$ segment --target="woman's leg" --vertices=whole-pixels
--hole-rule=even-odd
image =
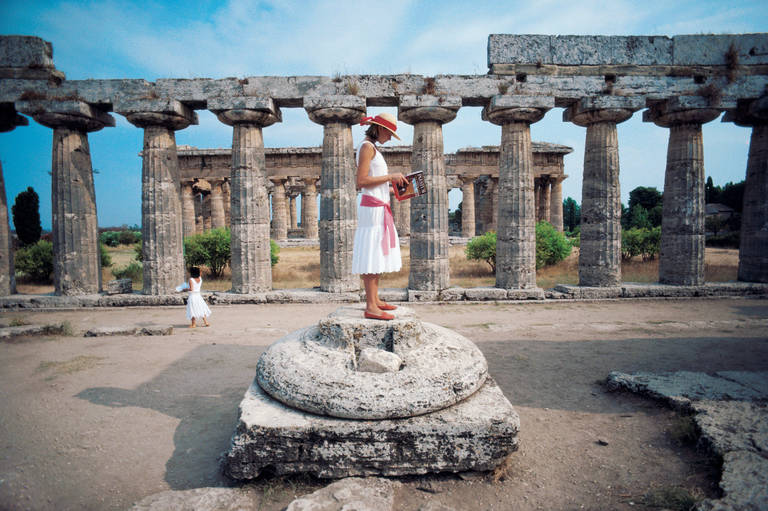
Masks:
[[[381,312],[378,306],[378,288],[379,274],[364,274],[360,276],[363,280],[366,297],[366,312],[374,314],[380,314]]]

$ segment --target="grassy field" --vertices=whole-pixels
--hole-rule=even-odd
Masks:
[[[273,288],[278,289],[309,288],[319,286],[320,280],[319,247],[283,247],[280,251],[278,264],[273,267]],[[495,278],[488,264],[484,262],[467,260],[464,251],[464,246],[450,246],[450,285],[460,287],[494,286]],[[712,282],[732,281],[737,279],[738,259],[738,249],[707,248],[705,262],[705,280]],[[571,255],[559,264],[541,269],[537,273],[537,285],[545,290],[558,284],[578,284],[578,249],[574,249]],[[656,282],[658,278],[658,259],[645,262],[637,258],[622,264],[622,281],[627,282]],[[114,266],[102,269],[103,283],[114,279],[111,268],[124,267],[134,260],[133,246],[120,246],[108,249]],[[408,246],[402,246],[403,267],[400,272],[383,275],[382,288],[407,288],[410,258]],[[204,274],[205,281],[204,290],[213,291],[228,291],[231,287],[231,275],[228,267],[220,279],[213,279]],[[53,286],[28,283],[19,278],[18,292],[25,294],[41,294],[53,292]],[[133,283],[134,291],[142,288],[141,277]]]

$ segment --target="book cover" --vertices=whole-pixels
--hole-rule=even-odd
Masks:
[[[407,184],[403,185],[399,184],[394,184],[394,193],[396,198],[400,201],[410,199],[425,194],[426,190],[424,175],[422,171],[418,171],[406,175]]]

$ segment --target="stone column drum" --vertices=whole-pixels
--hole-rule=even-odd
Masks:
[[[475,224],[474,181],[474,177],[464,177],[462,180],[462,184],[461,188],[462,192],[462,223],[461,227],[462,237],[471,238],[475,236]]]
[[[84,102],[69,100],[64,102],[46,101],[18,102],[17,107],[20,111],[31,114],[38,123],[53,129],[52,174],[52,226],[54,258],[54,285],[56,295],[77,295],[98,293],[101,289],[101,273],[97,215],[92,167],[87,132],[97,131],[106,126],[114,126],[114,118]]]
[[[534,192],[533,161],[530,124],[539,121],[554,104],[552,97],[495,96],[484,110],[483,118],[502,126],[502,132],[499,159],[499,193],[496,260],[496,288],[536,288],[536,237],[535,230],[536,218]]]
[[[286,178],[269,178],[273,184],[272,195],[272,222],[271,237],[279,242],[287,239],[288,221],[287,198],[285,188]]]
[[[208,102],[208,107],[215,112],[220,121],[233,127],[232,156],[230,179],[230,209],[232,293],[253,293],[272,289],[270,245],[269,202],[266,184],[266,164],[262,128],[281,121],[281,113],[270,98],[247,98],[221,98]]]
[[[202,197],[198,192],[193,195],[194,202],[193,203],[195,215],[195,234],[200,234],[204,232],[203,206],[202,201]]]
[[[401,96],[398,115],[398,119],[414,126],[412,150],[412,171],[424,171],[427,194],[411,199],[410,272],[408,288],[416,290],[427,291],[439,291],[449,286],[448,218],[447,187],[443,146],[442,125],[454,119],[461,104],[461,97],[424,96]]]
[[[687,97],[681,102],[677,97],[655,105],[644,113],[644,119],[670,129],[665,176],[660,256],[659,261],[659,282],[665,284],[688,285],[704,285],[705,230],[705,196],[704,191],[705,177],[703,156],[702,123],[712,121],[720,115],[720,110],[707,108],[708,102],[705,98]],[[691,99],[700,104],[700,108],[692,108]]]
[[[315,178],[309,178],[304,180],[304,191],[302,194],[302,226],[304,233],[304,237],[308,239],[318,239],[318,218],[317,201],[316,182]]]
[[[184,281],[185,273],[183,255],[183,242],[179,169],[176,150],[175,131],[197,123],[196,113],[178,101],[172,100],[149,99],[116,101],[114,110],[125,116],[131,124],[144,129],[142,172],[142,216],[143,294],[160,295],[175,293],[175,287]]]
[[[610,96],[591,98],[584,98],[564,111],[564,120],[587,128],[585,148],[581,214],[581,237],[579,261],[579,286],[605,287],[618,286],[621,280],[621,213],[617,124],[630,118],[634,112],[644,106],[644,98]]]
[[[357,223],[356,212],[356,167],[351,129],[350,125],[360,121],[366,110],[365,98],[357,96],[344,96],[304,97],[304,106],[311,120],[324,126],[321,173],[321,193],[319,223],[320,258],[321,270],[321,290],[334,293],[360,290],[360,277],[351,273],[354,237]]]
[[[538,212],[537,216],[539,221],[545,221],[549,222],[550,202],[550,181],[548,176],[542,176],[539,178],[540,184],[539,190],[540,198],[538,204]]]
[[[399,201],[395,197],[393,193],[390,198],[391,207],[398,235],[401,238],[410,236],[410,200]]]
[[[768,97],[763,97],[748,104],[734,112],[727,112],[724,120],[734,122],[738,125],[752,128],[747,166],[743,203],[739,257],[738,280],[750,282],[768,282],[768,199],[768,128]]]
[[[291,194],[288,199],[289,201],[289,211],[290,225],[290,229],[298,229],[297,208],[297,195]]]
[[[551,189],[551,195],[549,216],[550,222],[559,232],[563,232],[563,211],[562,182],[565,177],[559,176],[557,177],[550,177]]]
[[[203,230],[205,232],[212,230],[212,218],[211,195],[210,190],[202,195],[202,201]]]
[[[0,297],[16,293],[14,257],[9,219],[2,167],[2,163],[0,160]],[[27,118],[17,114],[13,104],[0,105],[0,132],[11,132],[15,127],[29,125]]]
[[[182,215],[183,219],[182,224],[184,237],[194,235],[196,231],[195,222],[195,215],[196,217],[194,199],[195,199],[192,182],[183,182],[181,185],[181,195]]]
[[[211,181],[211,223],[213,229],[225,227],[224,193],[223,193],[221,181]]]

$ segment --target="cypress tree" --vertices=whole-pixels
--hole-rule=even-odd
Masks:
[[[23,246],[31,245],[40,240],[42,232],[39,210],[39,197],[32,187],[28,187],[27,190],[18,194],[12,207],[12,218],[18,239]]]

